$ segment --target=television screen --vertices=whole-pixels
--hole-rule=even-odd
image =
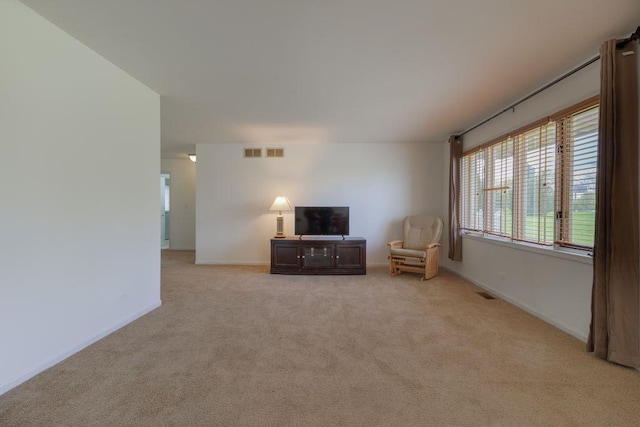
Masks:
[[[349,235],[349,207],[295,207],[295,234],[300,236],[305,235]]]

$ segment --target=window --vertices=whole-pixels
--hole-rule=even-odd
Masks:
[[[461,223],[465,229],[473,231],[482,231],[484,222],[483,211],[484,213],[484,151],[479,150],[462,157],[460,166],[461,196],[460,205]]]
[[[557,223],[556,240],[559,245],[580,248],[592,248],[594,243],[596,170],[597,160],[598,128],[598,107],[597,106],[565,116],[557,121],[557,137],[558,169],[557,174],[562,183],[556,195],[557,199]]]
[[[514,217],[514,240],[522,241],[544,245],[552,245],[554,241],[554,224],[555,212],[554,208],[555,196],[555,124],[551,122],[538,126],[514,136],[515,157],[514,164],[514,203],[513,207]]]
[[[513,192],[513,140],[509,138],[485,148],[486,166],[484,196],[485,213],[484,233],[507,237],[512,237],[513,212],[512,208]]]
[[[589,249],[593,247],[595,215],[595,185],[598,135],[598,101],[596,97],[515,131],[463,154],[460,166],[461,195],[460,216],[462,229],[540,245]]]

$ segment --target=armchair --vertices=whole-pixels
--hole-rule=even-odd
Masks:
[[[442,233],[443,221],[439,217],[423,215],[405,217],[402,224],[403,240],[395,240],[388,243],[389,249],[389,273],[394,276],[399,275],[403,270],[422,274],[421,280],[426,280],[438,275],[439,242]]]

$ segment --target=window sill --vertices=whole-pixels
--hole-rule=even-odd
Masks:
[[[585,252],[574,252],[569,250],[541,247],[537,245],[530,244],[523,242],[514,242],[509,240],[472,233],[465,233],[462,238],[480,241],[486,243],[493,244],[519,250],[528,252],[532,252],[552,257],[560,258],[585,264],[592,265],[592,257]]]

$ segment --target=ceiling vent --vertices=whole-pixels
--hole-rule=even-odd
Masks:
[[[280,158],[284,157],[284,148],[267,148],[266,151],[266,157]]]
[[[262,149],[260,148],[245,148],[244,151],[244,156],[245,158],[249,158],[262,157]]]

